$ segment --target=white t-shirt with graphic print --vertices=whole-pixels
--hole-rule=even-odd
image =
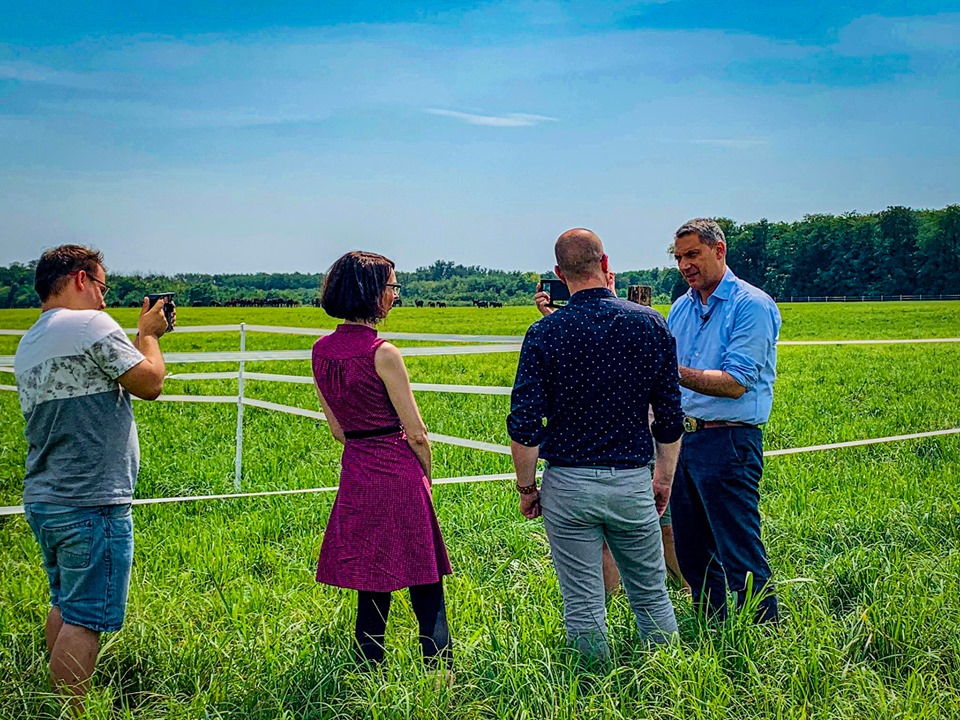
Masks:
[[[130,394],[117,383],[118,377],[145,359],[114,319],[103,311],[57,308],[44,312],[20,341],[15,356],[14,368],[21,407],[26,421],[25,435],[28,444],[23,503],[44,502],[73,506],[88,506],[130,503],[139,467],[139,447]]]

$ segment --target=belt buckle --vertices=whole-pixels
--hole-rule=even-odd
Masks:
[[[692,433],[696,432],[699,428],[699,423],[697,418],[686,416],[683,420],[683,427],[684,431],[688,433]]]

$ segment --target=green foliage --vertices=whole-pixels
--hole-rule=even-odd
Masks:
[[[775,297],[808,296],[857,296],[935,294],[956,294],[960,283],[960,206],[953,205],[940,210],[914,210],[895,206],[877,214],[810,215],[795,223],[770,223],[766,220],[739,225],[727,220],[725,227],[729,246],[728,263],[740,277],[762,288]]]

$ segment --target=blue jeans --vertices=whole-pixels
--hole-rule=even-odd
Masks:
[[[742,607],[751,595],[757,598],[755,621],[777,621],[778,603],[770,582],[771,572],[761,538],[759,507],[759,484],[762,474],[762,430],[737,426],[702,429],[684,436],[671,497],[676,552],[681,572],[692,588],[695,609],[702,614],[723,620],[727,614],[726,595],[727,586],[736,594],[738,608]]]
[[[564,615],[568,642],[585,654],[604,658],[608,656],[605,597],[601,557],[602,546],[605,539],[619,568],[625,589],[642,641],[667,642],[677,631],[676,617],[665,586],[665,569],[659,520],[654,501],[649,468],[632,469],[548,467],[544,472],[540,500],[543,519],[564,603]]]
[[[96,632],[119,631],[124,621],[133,556],[133,526],[130,504],[108,506],[76,507],[45,503],[29,503],[24,506],[25,517],[40,545],[49,584],[51,605],[59,607],[64,623],[87,628]]]

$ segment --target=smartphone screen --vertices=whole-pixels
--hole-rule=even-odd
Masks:
[[[150,294],[148,296],[148,301],[151,308],[162,298],[166,298],[167,302],[164,306],[164,312],[168,325],[167,332],[175,330],[172,323],[173,315],[175,293],[171,292],[166,293]]]

